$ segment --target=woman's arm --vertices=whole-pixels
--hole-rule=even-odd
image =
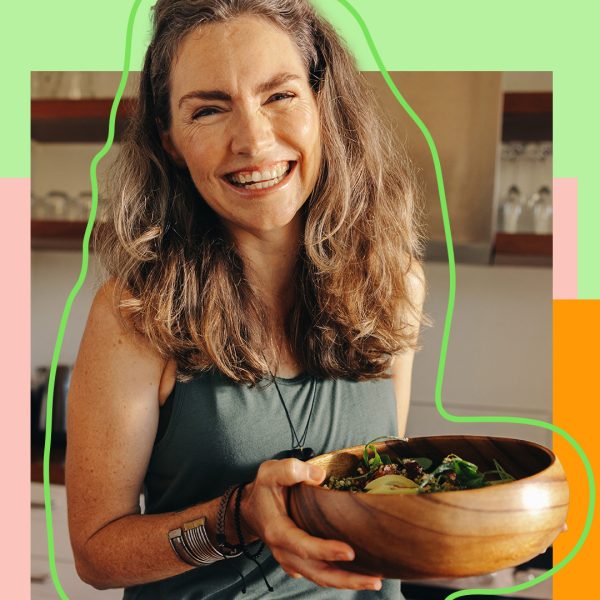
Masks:
[[[415,350],[409,350],[394,357],[392,364],[392,372],[397,410],[398,436],[404,437],[405,433],[410,401],[412,370],[414,359]],[[408,275],[408,287],[411,302],[416,311],[403,311],[402,319],[407,320],[414,331],[414,337],[418,336],[426,289],[424,272],[422,266],[415,261],[411,270]]]
[[[95,298],[82,340],[71,383],[68,407],[68,445],[66,461],[66,480],[70,537],[78,574],[84,581],[97,588],[125,587],[171,577],[193,568],[179,560],[168,542],[168,532],[200,516],[207,516],[207,533],[215,545],[215,522],[220,498],[188,508],[180,512],[149,515],[140,515],[139,496],[157,431],[159,408],[159,386],[165,363],[141,338],[122,328],[112,305],[112,288],[107,284]],[[262,538],[271,548],[275,557],[290,574],[300,574],[323,586],[370,590],[379,579],[345,571],[329,565],[328,561],[341,560],[338,554],[352,551],[348,545],[338,541],[318,539],[297,528],[289,518],[285,508],[286,488],[302,481],[317,485],[325,478],[325,471],[317,467],[318,473],[310,472],[308,465],[295,459],[267,461],[260,466],[256,479],[244,492],[241,508],[242,527],[248,542]],[[229,512],[225,532],[228,540],[237,541]]]
[[[147,516],[140,515],[139,496],[156,434],[159,414],[158,391],[165,362],[145,344],[141,338],[122,328],[112,304],[112,286],[108,283],[98,293],[92,306],[73,373],[68,402],[68,445],[66,461],[66,481],[70,536],[78,572],[82,579],[97,588],[122,587],[172,576],[192,568],[178,559],[169,544],[166,532],[204,514],[214,525],[218,500],[177,513]]]

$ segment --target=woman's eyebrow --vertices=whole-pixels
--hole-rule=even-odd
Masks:
[[[208,100],[231,101],[231,95],[224,91],[220,90],[194,90],[182,96],[179,101],[178,105],[179,109],[187,101],[194,99]],[[259,94],[267,92],[276,87],[284,84],[288,82],[302,79],[299,76],[291,73],[279,73],[269,80],[260,84],[255,88],[254,93]]]

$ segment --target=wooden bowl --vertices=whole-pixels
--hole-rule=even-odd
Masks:
[[[300,484],[290,489],[289,513],[298,526],[317,537],[344,541],[355,549],[355,561],[336,563],[339,567],[357,572],[398,579],[453,578],[484,574],[523,563],[546,550],[563,528],[568,510],[569,490],[562,466],[553,453],[541,445],[518,439],[472,436],[433,436],[374,443],[378,450],[394,457],[428,457],[438,464],[446,455],[453,453],[476,464],[482,472],[493,468],[495,458],[517,481],[477,489],[412,495],[381,495],[332,490],[318,486]],[[308,461],[325,468],[328,476],[351,475],[361,458],[364,446],[360,445],[318,456]]]

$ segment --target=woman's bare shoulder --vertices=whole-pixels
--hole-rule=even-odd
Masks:
[[[73,377],[91,393],[91,388],[113,389],[119,388],[127,391],[132,403],[138,395],[135,390],[143,390],[141,397],[147,398],[148,387],[157,390],[167,362],[144,336],[134,330],[126,318],[122,318],[116,301],[117,283],[113,280],[109,280],[98,289],[92,303],[75,364]]]
[[[125,373],[138,374],[150,381],[158,381],[158,403],[162,406],[173,389],[176,377],[176,364],[174,360],[168,360],[161,356],[147,339],[134,329],[126,314],[119,310],[119,301],[134,302],[136,299],[126,287],[119,285],[117,280],[113,278],[103,283],[94,297],[80,351],[83,357],[98,364],[103,361],[113,358],[124,367]],[[96,353],[103,355],[95,357]]]

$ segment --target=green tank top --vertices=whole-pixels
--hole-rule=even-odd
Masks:
[[[253,388],[237,384],[217,372],[208,372],[185,383],[178,382],[160,412],[159,429],[144,482],[145,514],[154,514],[180,510],[221,495],[229,485],[254,479],[259,466],[265,460],[283,458],[285,451],[293,447],[291,431],[284,410],[274,385],[262,384]],[[304,374],[292,379],[276,378],[298,437],[304,432],[316,386],[315,403],[305,444],[319,454],[345,447],[361,444],[381,435],[397,435],[396,407],[392,379],[383,379],[360,382],[345,380],[315,380]],[[266,547],[258,559],[274,591],[269,593],[257,566],[243,556],[194,569],[170,578],[125,589],[124,600],[148,600],[267,599],[354,600],[373,598],[403,600],[399,580],[384,580],[381,591],[354,591],[320,587],[305,579],[295,579],[287,576]],[[247,590],[243,595],[241,580],[232,565],[245,575]],[[259,547],[257,542],[249,546],[251,553]]]

